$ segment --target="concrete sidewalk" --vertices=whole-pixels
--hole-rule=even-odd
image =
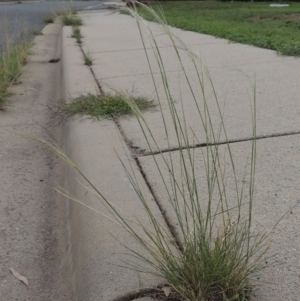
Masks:
[[[257,158],[255,204],[254,212],[255,224],[266,231],[271,230],[276,221],[300,200],[300,101],[300,58],[278,56],[274,51],[257,48],[174,28],[172,31],[201,56],[210,71],[221,106],[224,110],[224,119],[236,164],[237,174],[242,178],[251,145],[252,130],[251,111],[253,91],[245,74],[256,81],[257,102]],[[147,223],[148,219],[124,172],[115,152],[124,160],[132,156],[132,166],[152,209],[168,232],[168,226],[164,221],[166,217],[170,226],[176,228],[176,222],[169,210],[168,197],[153,160],[147,143],[135,117],[126,116],[115,121],[107,120],[97,121],[72,119],[66,125],[64,150],[94,182],[105,195],[123,209],[125,214],[136,216]],[[80,93],[99,93],[99,88],[104,92],[133,90],[139,94],[155,97],[155,91],[142,43],[135,20],[129,16],[107,11],[80,13],[84,23],[81,29],[83,37],[82,51],[91,55],[94,60],[90,70],[83,63],[81,50],[71,37],[71,28],[65,27],[63,33],[63,67],[64,97],[70,101]],[[113,224],[70,201],[69,209],[70,233],[73,289],[78,300],[136,300],[143,295],[135,293],[141,290],[150,290],[162,281],[114,266],[123,255],[115,254],[123,252],[122,246],[108,233],[112,233],[120,242],[135,248],[140,248],[135,241]],[[300,301],[300,236],[300,211],[299,206],[285,216],[273,232],[271,254],[283,264],[270,267],[256,277],[260,280],[253,290],[257,301]],[[176,62],[174,52],[157,24],[150,24],[157,37],[168,78],[178,111],[183,105],[190,130],[188,134],[192,142],[195,130],[198,138],[195,142],[195,157],[201,163],[201,148],[196,146],[205,142],[202,128],[187,85],[183,83],[183,74]],[[167,104],[163,104],[162,109],[165,115],[171,142],[169,146],[166,137],[162,134],[163,123],[159,109],[147,111],[144,115],[158,143],[150,145],[152,150],[171,151],[173,159],[178,158],[178,145]],[[106,214],[105,207],[76,182],[76,177],[67,169],[65,177],[65,188],[77,197],[85,200],[89,205]],[[155,79],[159,81],[159,69],[148,43],[150,63],[153,67]],[[219,121],[218,108],[212,103],[210,107],[213,123],[217,126]],[[193,73],[187,57],[182,52],[182,60]],[[213,99],[213,91],[208,88],[207,99]],[[199,167],[197,177],[202,178],[204,174]],[[159,86],[159,93],[164,100],[163,88]],[[162,156],[156,155],[159,163]],[[233,194],[229,187],[228,194]]]

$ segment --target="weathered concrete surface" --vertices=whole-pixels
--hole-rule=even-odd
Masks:
[[[56,180],[57,160],[51,152],[31,140],[23,138],[10,132],[30,134],[46,140],[50,139],[49,134],[58,139],[57,132],[47,127],[50,120],[48,108],[60,98],[60,63],[55,64],[45,63],[45,59],[40,55],[34,54],[43,52],[43,45],[36,44],[31,55],[28,59],[29,63],[24,67],[22,76],[18,79],[18,83],[11,88],[13,93],[3,111],[0,111],[0,178],[1,184],[0,219],[0,300],[47,300],[51,301],[60,300],[72,300],[71,292],[66,263],[66,244],[64,216],[64,204],[57,199],[54,188],[58,183]],[[29,283],[28,288],[13,276],[8,268],[13,268],[28,279]],[[54,52],[58,44],[52,43],[49,51]],[[54,29],[58,36],[60,29],[50,25],[47,29]],[[43,38],[47,44],[47,33]]]
[[[189,45],[195,52],[199,54],[208,67],[220,105],[224,110],[224,118],[229,140],[238,140],[250,138],[252,134],[251,107],[253,103],[253,87],[246,75],[256,82],[257,106],[257,136],[263,136],[294,132],[299,132],[300,127],[297,121],[300,111],[298,97],[300,90],[298,83],[300,64],[300,58],[279,56],[273,51],[228,42],[224,40],[204,35],[173,29],[174,33]],[[115,14],[111,15],[103,12],[98,14],[89,14],[83,15],[85,23],[82,29],[84,37],[84,47],[85,51],[89,50],[95,60],[92,68],[98,81],[105,91],[110,91],[111,87],[124,91],[130,91],[134,88],[138,93],[155,97],[155,89],[150,74],[145,55],[135,21],[128,16]],[[163,60],[173,99],[180,113],[182,101],[189,126],[193,130],[197,129],[197,138],[194,143],[204,143],[205,139],[199,124],[199,117],[188,86],[184,79],[174,52],[170,47],[170,41],[160,34],[162,30],[155,24],[151,24],[160,46]],[[155,58],[149,49],[149,58],[155,74],[155,78],[162,104],[164,114],[167,121],[170,138],[170,145],[173,149],[178,146],[170,120],[170,114]],[[134,118],[124,118],[119,121],[125,134],[134,146],[149,151],[147,144],[141,132],[137,131],[138,125]],[[145,117],[149,124],[160,149],[167,149],[166,136],[162,134],[163,124],[160,111],[145,112]],[[190,70],[192,65],[187,56],[181,51],[183,61],[187,69],[187,73],[190,78],[191,84],[196,93],[198,106],[203,107],[203,97],[201,93],[195,72]],[[206,96],[215,127],[220,123],[220,118],[211,87],[206,78]],[[109,31],[99,30],[99,28],[109,28]],[[193,134],[191,130],[189,134],[192,142]],[[153,144],[151,149],[157,149]],[[145,44],[149,48],[149,41]]]
[[[298,120],[300,109],[298,98],[300,90],[298,83],[300,62],[299,58],[277,56],[276,52],[239,44],[229,43],[225,40],[176,29],[171,30],[190,46],[195,52],[199,54],[209,69],[224,117],[229,140],[236,141],[250,139],[252,134],[251,109],[253,102],[253,88],[245,74],[256,80],[257,103],[257,133],[260,137],[277,136],[283,137],[264,138],[258,141],[254,218],[257,228],[268,231],[287,212],[289,212],[271,234],[272,245],[271,254],[284,263],[280,266],[272,267],[257,276],[263,279],[255,289],[255,294],[258,300],[267,301],[298,300],[300,296],[299,252],[298,233],[300,212],[298,206],[289,213],[290,208],[299,202],[299,180],[297,176],[300,167],[298,163],[300,145],[299,138],[300,126]],[[134,87],[137,93],[157,97],[135,21],[128,16],[103,12],[95,14],[83,14],[84,24],[82,31],[84,38],[83,50],[90,52],[94,59],[93,71],[104,92],[111,92],[111,87],[123,91],[131,91]],[[189,132],[192,144],[205,143],[202,126],[188,86],[167,40],[156,24],[150,24],[159,44],[173,99],[178,112],[182,116],[182,103],[184,108],[188,127],[194,131]],[[160,177],[151,157],[144,155],[150,150],[134,117],[119,118],[124,136],[132,147],[140,150],[139,160],[154,193],[175,228],[176,222],[167,201],[167,195]],[[178,147],[163,87],[149,42],[145,42],[149,53],[149,59],[154,71],[154,76],[162,103],[162,110],[168,128],[171,148]],[[168,146],[165,135],[160,111],[156,108],[144,114],[160,148],[167,151]],[[242,178],[252,142],[241,142],[232,144],[238,175]],[[195,72],[191,68],[188,57],[183,54],[182,60],[186,65],[191,85],[200,96],[196,98],[201,109],[203,106],[203,100]],[[213,96],[212,88],[206,78],[206,96],[214,125],[219,125],[220,118]],[[201,149],[195,148],[195,157],[199,165],[195,172],[200,183],[204,179]],[[232,178],[229,173],[227,178],[229,199],[233,202]],[[180,177],[178,152],[174,151],[172,155],[174,159],[175,169]],[[158,164],[162,169],[163,174],[168,180],[168,171],[157,154]],[[206,195],[204,184],[199,184],[203,199]],[[192,139],[195,132],[198,139]],[[220,152],[226,147],[221,145]],[[152,150],[158,149],[152,144]],[[287,133],[296,135],[284,136]]]
[[[90,191],[79,184],[84,183],[82,178],[67,168],[64,178],[64,188],[82,202],[100,212],[100,215],[72,201],[68,201],[68,218],[69,222],[73,263],[72,273],[74,289],[76,294],[76,300],[114,300],[135,292],[140,289],[147,288],[157,285],[158,281],[151,276],[138,273],[118,266],[126,266],[126,262],[134,260],[127,255],[131,253],[124,246],[131,248],[135,251],[144,254],[143,250],[135,240],[119,225],[109,220],[112,216],[106,208],[105,204]],[[87,119],[82,121],[76,120],[69,121],[64,135],[65,141],[63,148],[67,154],[105,197],[119,209],[123,217],[130,219],[139,219],[146,226],[151,229],[151,225],[143,207],[128,179],[126,174],[117,156],[130,168],[126,161],[129,154],[122,142],[117,129],[113,121],[106,121],[96,122]],[[140,180],[141,188],[153,211],[162,224],[164,223],[157,206],[141,177]],[[134,161],[130,162],[137,176],[140,177]]]
[[[130,253],[123,245],[144,254],[138,243],[118,224],[110,220],[112,216],[104,202],[99,200],[91,190],[91,186],[83,187],[80,183],[86,184],[78,174],[66,167],[63,179],[63,187],[76,198],[99,212],[98,214],[91,210],[73,201],[68,200],[68,211],[67,215],[69,239],[69,262],[71,266],[71,281],[76,300],[102,300],[111,301],[136,293],[139,289],[150,288],[158,284],[160,280],[148,275],[122,268],[131,258],[126,254]],[[133,219],[138,218],[143,224],[151,229],[151,224],[141,202],[138,197],[123,168],[120,159],[129,168],[128,158],[132,158],[130,152],[127,148],[115,123],[111,120],[93,120],[89,118],[75,118],[66,121],[64,128],[64,142],[62,147],[65,152],[108,200],[112,202],[121,212],[122,216]],[[70,101],[79,93],[99,93],[96,83],[88,67],[84,65],[80,51],[79,46],[74,43],[74,39],[69,39],[70,29],[66,28],[63,33],[63,58],[64,95]],[[151,209],[163,225],[164,221],[160,212],[142,177],[134,160],[130,159],[131,165]],[[141,231],[135,224],[135,230]]]
[[[84,64],[83,55],[75,39],[71,38],[72,34],[72,26],[64,26],[62,34],[62,78],[62,91],[64,100],[68,102],[73,99],[81,95],[89,93],[93,93],[95,94],[99,93],[99,89],[89,69]]]
[[[258,300],[300,300],[300,265],[299,252],[300,202],[300,180],[298,176],[300,168],[299,158],[300,154],[300,135],[294,135],[277,138],[270,138],[258,140],[257,145],[256,185],[253,211],[254,225],[261,231],[268,233],[280,218],[284,217],[270,235],[271,247],[268,255],[273,258],[268,259],[269,263],[277,261],[283,263],[278,266],[270,267],[259,274],[259,284],[255,289],[255,295]],[[138,158],[153,190],[161,206],[169,219],[171,224],[180,231],[174,211],[171,207],[166,189],[151,156]],[[248,203],[249,165],[251,150],[251,142],[231,143],[231,149],[235,164],[237,176],[241,190],[245,169],[247,173],[244,183],[244,203]],[[194,151],[195,176],[197,180],[197,187],[203,210],[207,205],[208,193],[205,170],[203,162],[202,151],[206,152],[206,148],[198,149],[197,147]],[[227,152],[226,163],[226,179],[227,197],[230,208],[237,205],[232,172]],[[181,167],[178,151],[172,152],[173,165],[177,181],[181,184]],[[161,169],[164,179],[168,184],[168,190],[172,191],[169,179],[169,175],[161,156],[156,154],[156,159]],[[227,146],[219,146],[219,152],[222,163]],[[293,210],[289,209],[298,204]],[[170,155],[165,153],[166,158]],[[214,198],[216,204],[218,199]]]

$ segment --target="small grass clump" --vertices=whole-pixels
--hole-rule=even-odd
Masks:
[[[107,118],[112,118],[132,113],[131,108],[125,100],[123,96],[119,94],[115,95],[109,94],[103,94],[97,95],[89,94],[86,96],[81,96],[72,102],[68,104],[64,103],[61,106],[61,111],[65,116],[69,117],[77,114],[84,115],[89,115],[98,118],[102,117]],[[146,97],[140,96],[142,97],[132,97],[132,100],[140,110],[144,110],[148,108],[153,107],[153,101],[149,101]]]
[[[85,65],[90,66],[92,66],[93,62],[93,58],[92,58],[90,53],[83,53],[83,57]]]
[[[73,26],[73,29],[72,38],[75,38],[78,44],[81,44],[82,42],[82,40],[81,40],[83,36],[81,34],[80,28],[77,26]]]
[[[81,26],[83,24],[82,19],[78,16],[71,13],[66,13],[62,14],[62,21],[64,25],[69,26]]]
[[[43,33],[39,30],[35,29],[37,30],[33,30],[32,33],[34,36],[43,35]]]
[[[12,85],[20,74],[21,68],[26,62],[28,51],[32,43],[25,42],[14,46],[8,46],[6,51],[0,58],[0,109],[2,109],[5,102],[6,97],[10,95],[9,87]]]
[[[48,15],[43,18],[43,22],[46,24],[50,24],[54,23],[55,16],[53,15]]]

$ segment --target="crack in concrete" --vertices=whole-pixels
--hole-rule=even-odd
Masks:
[[[222,141],[218,143],[213,143],[209,144],[205,143],[200,143],[189,147],[189,149],[200,148],[217,145],[231,144],[243,142],[252,141],[254,137],[247,137],[249,138],[238,139],[234,139],[227,141]],[[164,149],[158,151],[150,152],[139,152],[138,157],[144,157],[156,155],[164,153],[177,151],[187,149],[187,147],[181,147],[183,148],[175,147],[174,148]],[[261,135],[256,137],[256,140],[281,137],[285,136],[300,135],[300,130],[295,132],[277,133],[269,135]],[[132,147],[136,148],[138,147],[134,146]]]
[[[104,94],[103,90],[95,75],[94,70],[93,72],[92,66],[87,66],[92,74],[93,77],[99,89],[101,94]],[[83,55],[85,55],[85,54],[82,48],[81,44],[78,44],[79,47]]]

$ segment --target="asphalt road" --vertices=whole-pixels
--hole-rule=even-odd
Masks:
[[[19,41],[32,39],[34,30],[41,30],[45,25],[43,22],[43,17],[52,13],[60,11],[64,9],[70,9],[71,7],[80,8],[92,7],[99,5],[102,1],[46,1],[42,2],[5,3],[0,3],[0,55],[6,48],[7,42],[14,43]]]

